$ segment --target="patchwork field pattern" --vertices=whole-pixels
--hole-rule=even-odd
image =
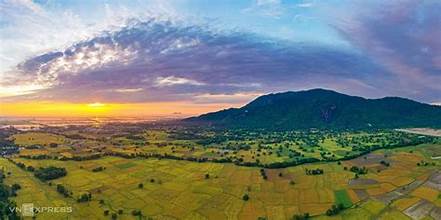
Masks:
[[[107,137],[105,133],[81,132],[74,129],[61,132],[26,132],[13,135],[11,139],[21,147],[19,154],[0,159],[0,166],[6,175],[5,183],[11,185],[18,182],[22,187],[13,198],[19,207],[23,204],[31,202],[40,207],[53,206],[69,206],[74,210],[70,213],[36,213],[38,219],[112,219],[131,219],[135,218],[150,219],[292,219],[294,215],[308,214],[314,219],[333,219],[438,219],[441,212],[441,161],[434,158],[439,152],[441,145],[437,142],[411,146],[376,150],[350,160],[336,160],[359,148],[358,143],[365,147],[386,141],[393,134],[355,133],[335,134],[321,133],[324,138],[313,132],[313,139],[307,139],[302,133],[286,134],[266,134],[257,141],[248,140],[250,133],[243,136],[235,137],[238,141],[224,140],[218,143],[201,143],[207,139],[184,140],[189,134],[176,134],[171,131],[152,130],[142,131],[136,136],[124,133]],[[61,167],[67,170],[67,176],[45,182],[36,178],[29,167],[36,169],[49,166]],[[289,161],[293,154],[295,158],[320,157],[320,161],[282,168],[265,168],[258,165]],[[343,209],[336,215],[328,216],[331,207],[340,205]],[[57,185],[63,185],[69,192],[67,198],[57,191]],[[229,158],[234,161],[210,162],[210,159]],[[284,135],[293,135],[296,141],[286,142]],[[241,157],[243,162],[260,161],[248,165],[235,162]],[[82,195],[91,195],[90,201],[79,201]],[[405,139],[410,138],[418,143],[418,136],[399,136]],[[209,137],[217,134],[201,132],[203,137]],[[146,154],[161,155],[157,157],[142,157]],[[310,148],[307,144],[319,144]],[[315,169],[323,172],[314,174]],[[22,164],[25,168],[20,168],[17,164]]]
[[[365,163],[370,172],[361,179],[353,180],[354,174],[349,171],[345,171],[343,167],[358,163],[358,159],[345,162],[340,165],[336,163],[323,163],[299,166],[282,169],[265,169],[268,179],[264,180],[261,176],[259,168],[236,166],[232,164],[200,163],[183,161],[150,159],[127,159],[115,157],[106,157],[96,160],[78,161],[36,160],[17,158],[12,160],[34,167],[56,166],[67,168],[68,176],[50,182],[44,183],[33,177],[31,172],[20,169],[5,159],[0,160],[1,167],[12,174],[5,179],[11,183],[16,182],[24,186],[15,199],[18,205],[32,201],[41,206],[59,205],[73,206],[73,212],[69,214],[72,218],[84,218],[92,215],[98,219],[109,219],[104,213],[108,209],[110,214],[123,210],[119,217],[130,219],[133,210],[140,210],[144,216],[156,219],[178,218],[191,219],[256,219],[261,216],[271,219],[290,219],[294,214],[305,213],[324,219],[323,213],[334,204],[342,204],[349,209],[334,218],[350,219],[354,215],[367,217],[380,216],[385,219],[406,216],[430,216],[432,210],[439,206],[438,190],[427,186],[428,181],[438,167],[417,167],[414,163],[424,158],[422,154],[403,152],[387,152],[392,165],[377,173],[375,161]],[[398,189],[420,179],[424,181],[409,193],[394,199],[391,208],[386,208],[387,204],[381,198]],[[56,184],[61,184],[73,192],[72,198],[65,198],[56,192]],[[75,199],[84,193],[92,193],[92,202],[78,203]],[[315,176],[306,175],[304,170],[320,168],[324,170],[324,174]],[[47,219],[57,219],[64,214],[53,215],[41,212],[41,217]],[[98,166],[106,167],[101,173],[91,171]],[[249,200],[243,201],[244,194],[249,195]],[[358,204],[358,208],[350,208],[353,204]],[[361,191],[367,192],[367,197],[362,195]],[[374,152],[382,155],[386,152]],[[397,178],[404,180],[396,182]],[[143,187],[138,187],[141,182]]]

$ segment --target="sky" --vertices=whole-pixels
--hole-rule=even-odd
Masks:
[[[194,115],[225,108],[241,106],[262,94],[320,88],[332,89],[343,93],[371,98],[398,96],[434,104],[441,104],[441,1],[435,0],[418,1],[412,0],[328,1],[310,0],[227,0],[222,1],[158,0],[141,1],[85,0],[0,0],[0,116],[63,116],[118,115],[137,116],[160,115]]]

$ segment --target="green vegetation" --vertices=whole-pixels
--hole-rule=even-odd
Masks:
[[[306,220],[310,218],[309,213],[305,213],[303,214],[297,214],[292,217],[292,220]]]
[[[383,128],[420,127],[441,127],[441,107],[425,104],[402,98],[394,97],[390,97],[379,99],[366,99],[359,97],[346,95],[329,90],[319,89],[305,91],[278,93],[261,96],[243,107],[227,109],[217,112],[205,114],[198,117],[186,119],[187,122],[206,123],[213,124],[218,127],[253,129],[268,129],[279,130],[302,129],[316,128],[327,129],[360,129]]]
[[[305,169],[306,176],[307,175],[322,175],[324,173],[323,169],[317,168],[315,169]]]
[[[57,188],[56,186],[57,192],[58,192],[64,196],[65,197],[69,197],[70,193],[63,185],[59,184],[57,184]]]
[[[94,168],[93,167],[92,172],[99,172],[105,170],[105,167],[99,166],[99,167]]]
[[[337,204],[339,205],[332,205],[331,208],[326,211],[326,215],[331,216],[339,214],[344,208],[345,207],[341,204]]]
[[[244,201],[248,201],[249,199],[249,195],[248,194],[244,194],[242,198]]]
[[[357,175],[361,175],[369,173],[368,172],[368,171],[366,167],[362,167],[362,168],[356,166],[352,166],[350,169],[350,171],[356,173]]]
[[[20,219],[17,214],[15,210],[16,206],[15,202],[11,201],[10,198],[16,196],[17,194],[16,192],[20,189],[22,189],[20,185],[15,183],[11,186],[6,185],[4,182],[5,177],[3,173],[4,172],[0,172],[0,219],[6,219],[6,218],[11,220]]]
[[[80,196],[77,200],[77,202],[81,203],[82,202],[86,202],[91,201],[92,197],[92,194],[90,193],[85,193],[81,195]]]
[[[344,208],[347,208],[351,207],[353,203],[352,202],[350,198],[345,189],[341,190],[333,191],[336,199],[336,204],[340,204],[343,205]]]
[[[40,206],[72,206],[74,213],[37,213],[37,219],[63,219],[67,217],[82,219],[92,215],[98,219],[126,219],[139,218],[146,219],[177,218],[198,219],[206,217],[214,219],[283,219],[336,218],[351,219],[359,214],[367,219],[405,215],[403,210],[423,199],[432,205],[439,206],[438,190],[429,187],[428,181],[441,165],[441,161],[431,158],[440,154],[440,138],[418,135],[391,130],[308,130],[280,131],[224,130],[166,126],[161,127],[146,125],[110,125],[101,128],[87,127],[51,128],[37,132],[21,132],[10,134],[24,146],[41,146],[23,148],[17,153],[0,160],[0,165],[6,175],[5,181],[11,191],[15,188],[16,197],[8,197],[19,205],[33,200]],[[385,205],[382,201],[388,199],[388,195],[402,195],[404,198],[396,198],[397,205]],[[58,142],[55,148],[46,140],[47,136]],[[396,190],[402,190],[397,193],[390,193]]]
[[[36,177],[41,180],[44,181],[56,179],[67,175],[67,172],[65,168],[61,168],[52,166],[51,166],[44,168],[40,168],[34,172],[35,177]]]
[[[434,143],[437,138],[389,130],[343,131],[320,130],[290,131],[272,131],[222,130],[183,128],[179,127],[165,128],[156,128],[147,131],[141,126],[130,131],[139,137],[135,140],[126,138],[119,134],[109,138],[99,134],[114,132],[111,127],[106,127],[107,130],[100,132],[92,139],[74,139],[57,137],[63,140],[56,148],[46,147],[35,149],[27,148],[19,152],[20,157],[32,159],[54,159],[66,161],[71,160],[79,161],[92,160],[111,155],[126,158],[150,158],[184,160],[200,162],[233,163],[237,165],[270,168],[282,168],[304,164],[326,161],[337,161],[347,160],[358,157],[379,149],[390,149],[427,143]],[[44,138],[52,136],[41,132],[34,138],[35,133],[30,132],[12,135],[23,145],[27,145],[26,140],[32,140],[32,143],[39,143],[43,144],[47,142]],[[83,129],[71,128],[69,137],[77,137],[71,133],[77,134],[82,137],[87,135]],[[122,170],[131,169],[133,165],[132,161],[117,166]],[[67,142],[85,146],[80,148],[72,148]],[[102,168],[96,167],[95,172],[100,172]],[[125,132],[122,128],[119,132]]]

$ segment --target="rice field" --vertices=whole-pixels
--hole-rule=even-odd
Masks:
[[[436,154],[440,145],[424,145],[378,150],[366,155],[350,160],[338,162],[319,162],[276,169],[240,166],[230,163],[194,162],[190,161],[152,158],[128,158],[109,156],[79,161],[52,159],[30,159],[14,155],[11,160],[36,168],[52,166],[65,168],[68,172],[65,177],[43,182],[33,176],[32,172],[22,169],[4,158],[0,158],[0,167],[7,175],[5,182],[10,185],[16,183],[22,186],[16,197],[12,197],[19,207],[23,204],[31,202],[37,207],[57,206],[73,208],[71,213],[52,213],[42,212],[36,214],[37,219],[231,219],[290,219],[295,215],[308,213],[313,219],[403,219],[424,217],[428,219],[436,219],[441,208],[441,174],[436,172],[441,168],[441,161],[431,159],[431,154]],[[86,139],[72,144],[72,140],[60,136],[41,133],[28,133],[14,136],[16,142],[23,146],[42,145],[41,149],[23,149],[20,155],[58,154],[87,155],[102,147],[93,140]],[[148,147],[137,148],[136,146],[120,147],[109,146],[113,151],[128,152],[155,150]],[[150,144],[169,138],[164,132],[148,132],[144,134],[151,139]],[[342,204],[344,208],[338,215],[329,216],[325,214],[332,206]],[[57,192],[57,184],[63,185],[71,194],[68,198]],[[368,172],[358,176],[348,168],[354,167],[365,167]],[[177,147],[164,146],[159,149],[173,150],[184,155],[188,153]],[[308,175],[305,170],[323,169],[322,175]],[[91,194],[91,201],[81,202],[76,201],[84,194]],[[322,144],[332,149],[335,143],[326,139]],[[257,153],[238,151],[247,158]],[[209,151],[200,152],[204,155],[215,154]],[[49,147],[50,143],[57,143],[58,147]]]

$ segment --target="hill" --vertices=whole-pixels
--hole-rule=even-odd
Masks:
[[[441,107],[422,103],[407,99],[396,97],[388,97],[377,99],[370,99],[338,93],[334,91],[322,89],[312,89],[312,90],[293,92],[288,92],[264,95],[257,98],[248,104],[240,108],[233,108],[205,114],[195,117],[184,119],[185,122],[207,123],[215,126],[236,128],[292,129],[319,128],[359,129],[368,128],[391,128],[414,127],[441,127]]]

